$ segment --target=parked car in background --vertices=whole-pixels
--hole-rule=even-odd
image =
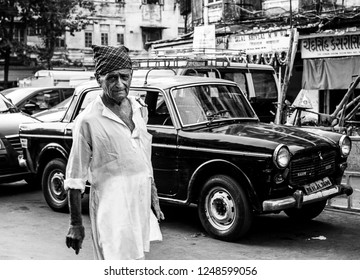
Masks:
[[[135,58],[132,60],[135,68],[134,75],[138,75],[142,74],[151,77],[162,75],[170,76],[175,75],[196,76],[216,78],[220,78],[236,82],[248,99],[260,120],[260,121],[268,123],[276,121],[277,105],[280,92],[277,75],[273,67],[269,65],[264,65],[252,63],[247,63],[233,62],[229,59],[223,56],[215,56],[211,59],[210,56],[182,57],[166,57],[148,58]],[[151,71],[147,71],[143,68],[151,69]]]
[[[22,123],[31,123],[38,122],[37,120],[23,113],[1,94],[0,95],[0,183],[16,181],[24,179],[28,182],[32,183],[33,176],[24,165],[20,166],[18,159],[19,155],[22,155],[22,151],[19,136],[19,125]]]
[[[271,124],[261,123],[243,92],[235,82],[213,78],[175,76],[149,79],[144,84],[144,78],[133,79],[129,95],[142,99],[147,104],[148,116],[148,130],[152,135],[152,160],[155,180],[161,202],[176,205],[197,205],[200,220],[204,228],[210,235],[220,239],[230,241],[238,239],[248,232],[255,215],[285,211],[290,218],[301,220],[309,220],[319,215],[326,206],[327,199],[335,196],[352,193],[352,188],[341,184],[342,176],[347,165],[347,158],[351,149],[351,140],[345,135],[322,131],[307,132],[297,128]],[[30,170],[41,179],[44,196],[50,207],[57,211],[68,211],[67,194],[62,186],[66,166],[72,143],[72,130],[75,118],[91,101],[98,97],[102,90],[95,81],[77,87],[68,109],[61,121],[20,125],[20,136],[25,159]],[[113,138],[109,133],[109,141],[119,141]]]
[[[52,122],[53,121],[60,121],[64,115],[67,109],[70,104],[72,97],[68,97],[68,98],[51,108],[34,114],[32,116],[42,121]]]
[[[72,95],[74,91],[74,87],[17,87],[0,92],[7,98],[16,106],[22,111],[30,115],[32,115],[38,112],[51,108],[64,100]]]

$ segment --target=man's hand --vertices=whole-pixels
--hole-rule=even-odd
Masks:
[[[157,189],[153,179],[152,178],[151,185],[151,204],[156,216],[158,220],[158,221],[163,220],[165,219],[164,215],[160,208],[159,200],[157,192]]]
[[[158,221],[163,220],[165,219],[164,215],[160,208],[159,201],[158,199],[157,202],[152,203],[152,206],[154,210],[156,216],[158,220]]]
[[[68,248],[73,248],[74,250],[77,255],[82,247],[82,243],[84,239],[85,235],[85,230],[83,226],[81,225],[76,226],[72,226],[70,225],[68,232],[68,233],[66,236],[66,244]]]
[[[74,189],[68,189],[68,196],[70,215],[70,226],[68,232],[66,236],[66,244],[68,248],[72,247],[77,255],[80,250],[85,236],[85,232],[82,221],[81,210],[81,194],[80,190]]]

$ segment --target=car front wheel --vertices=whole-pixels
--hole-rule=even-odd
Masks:
[[[45,167],[42,178],[42,188],[45,199],[49,206],[54,210],[58,212],[68,212],[68,200],[66,191],[64,189],[64,180],[65,176],[66,164],[63,159],[58,158],[50,161]]]
[[[293,219],[301,221],[305,221],[310,220],[316,217],[321,214],[324,209],[326,205],[327,200],[323,200],[321,201],[316,202],[306,205],[305,204],[302,208],[296,209],[298,208],[293,208],[284,210],[287,216]]]
[[[200,193],[198,209],[200,219],[203,226],[208,233],[215,238],[227,241],[234,241],[240,238],[246,234],[250,228],[252,221],[252,215],[247,196],[242,187],[234,180],[230,177],[223,175],[218,175],[210,178],[205,184]]]

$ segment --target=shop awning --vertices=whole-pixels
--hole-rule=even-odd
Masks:
[[[141,25],[139,26],[143,29],[166,29],[169,27],[164,26],[152,25]]]
[[[354,76],[360,75],[360,56],[351,56],[353,57],[331,58],[309,59],[303,59],[303,66],[302,88],[309,90],[322,90],[343,89],[347,89],[352,81]]]

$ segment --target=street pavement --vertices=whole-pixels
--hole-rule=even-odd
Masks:
[[[360,172],[350,171],[349,172],[345,172],[345,176],[343,178],[342,183],[350,185],[353,189],[353,193],[349,198],[345,195],[333,198],[328,203],[329,207],[351,211],[360,212]]]
[[[250,233],[242,239],[233,243],[216,240],[208,236],[201,226],[195,208],[189,208],[162,206],[166,219],[160,224],[163,235],[163,242],[152,243],[150,253],[146,254],[146,259],[151,260],[360,260],[360,236],[359,232],[360,224],[359,213],[334,209],[330,207],[314,220],[304,224],[295,222],[289,219],[283,214],[256,217]],[[25,182],[0,185],[0,214],[1,220],[0,237],[0,260],[93,260],[89,217],[86,209],[83,216],[86,235],[81,252],[77,255],[65,246],[65,236],[67,231],[69,219],[68,214],[54,212],[47,205],[40,190],[31,189]],[[84,210],[87,206],[87,196],[83,201]]]

